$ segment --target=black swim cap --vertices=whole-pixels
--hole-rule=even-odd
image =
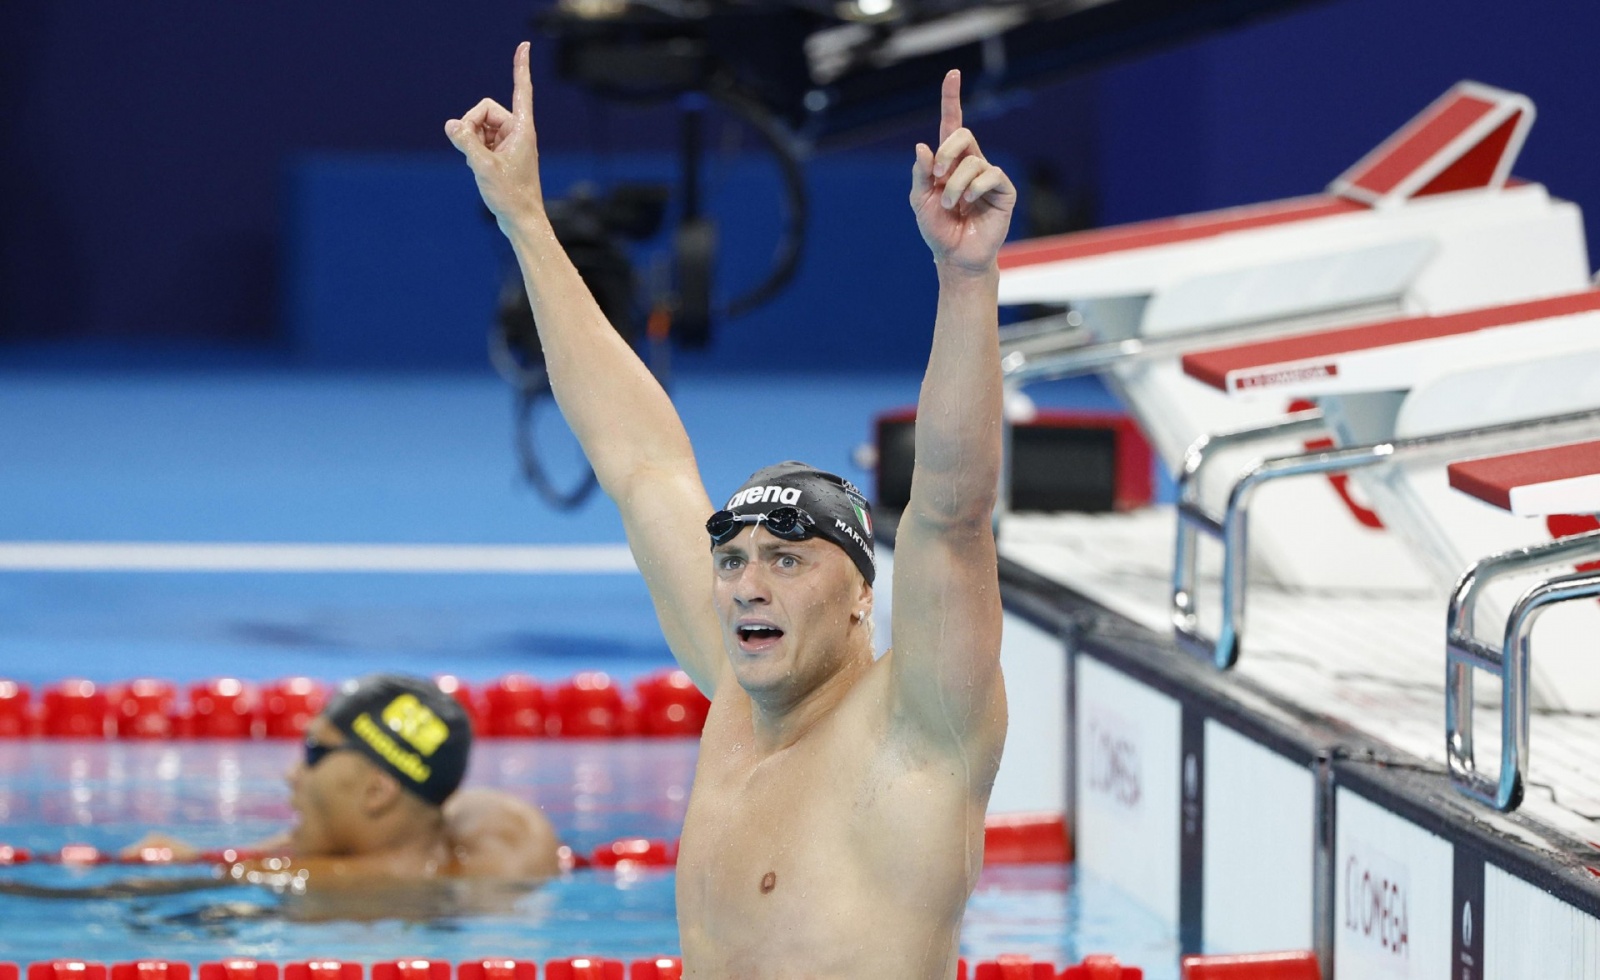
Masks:
[[[441,805],[458,787],[466,771],[472,736],[469,718],[460,704],[429,679],[379,673],[348,682],[323,712],[325,718],[347,736],[348,743],[395,777],[404,788],[434,805]]]
[[[843,478],[796,461],[787,461],[757,470],[729,500],[724,509],[739,515],[760,514],[782,506],[795,507],[811,515],[815,523],[815,534],[841,547],[852,560],[870,586],[875,580],[874,544],[869,502],[856,486]]]

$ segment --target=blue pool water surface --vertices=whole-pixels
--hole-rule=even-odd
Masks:
[[[407,957],[467,960],[498,955],[539,961],[582,954],[630,959],[678,952],[672,871],[625,873],[579,870],[471,913],[433,904],[423,922],[403,919],[304,921],[294,917],[319,914],[317,906],[255,887],[223,886],[166,896],[61,899],[0,895],[0,962],[24,963],[61,957],[107,962],[156,957],[197,963],[235,955],[284,962],[324,957],[371,962]],[[280,777],[298,747],[281,742],[98,743],[0,740],[0,842],[46,854],[72,842],[114,850],[153,829],[167,830],[204,848],[256,841],[283,827],[291,817]],[[476,749],[469,785],[495,786],[542,806],[567,844],[580,853],[625,835],[675,839],[681,829],[697,747],[692,739],[663,740],[484,741]],[[986,869],[971,900],[962,934],[962,953],[973,961],[1012,951],[1064,965],[1092,952],[1112,952],[1154,980],[1176,977],[1174,940],[1153,916],[1116,889],[1058,865],[1030,865]],[[0,881],[77,889],[141,878],[191,878],[206,871],[198,866],[76,868],[38,863],[0,868]]]

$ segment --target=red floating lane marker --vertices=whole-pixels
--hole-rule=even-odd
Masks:
[[[409,959],[374,963],[371,968],[371,980],[450,980],[453,968],[449,962],[442,960]]]
[[[636,960],[629,966],[629,980],[682,980],[682,960],[677,957],[657,957],[649,960]]]
[[[89,865],[107,863],[108,859],[96,848],[91,845],[83,844],[66,844],[59,850],[59,859],[62,864],[75,865]]]
[[[1036,962],[1027,956],[1018,954],[1002,954],[993,961],[986,961],[976,964],[972,975],[974,980],[1056,980],[1056,972],[1052,963]]]
[[[536,964],[530,961],[499,959],[489,959],[477,961],[460,963],[457,967],[457,980],[535,980],[537,973]]]
[[[586,957],[577,957],[568,959],[547,961],[545,965],[545,980],[626,980],[624,964],[619,961],[607,959]]]
[[[1064,815],[1057,813],[990,814],[985,825],[985,864],[1065,863],[1072,859],[1072,851],[1065,827]]]
[[[148,846],[141,849],[130,857],[117,859],[118,863],[135,864],[169,864],[174,862],[174,853],[170,847],[158,846]],[[121,980],[121,978],[114,978],[114,980]]]
[[[198,969],[198,980],[278,980],[279,969],[276,963],[264,963],[249,959],[229,959],[221,961],[202,963]]]
[[[677,857],[677,842],[639,838],[625,838],[596,848],[591,857],[592,866],[603,868],[625,868],[630,866],[665,867],[674,865]]]
[[[651,674],[636,682],[635,691],[638,699],[639,733],[651,737],[696,736],[700,734],[710,707],[710,701],[698,689],[684,671],[674,669]]]
[[[51,737],[100,739],[106,737],[109,718],[109,708],[106,694],[89,681],[81,679],[66,679],[44,693],[43,731]]]
[[[27,980],[106,980],[107,970],[104,964],[65,959],[42,962],[36,962],[29,965],[26,974]]]
[[[148,678],[141,678],[111,687],[108,695],[117,737],[132,739],[170,739],[176,735],[177,693],[174,685],[166,681]]]
[[[558,849],[558,861],[560,869],[565,872],[592,867],[592,863],[588,857],[576,853],[568,845],[561,845]]]
[[[298,739],[303,738],[311,722],[322,710],[328,699],[327,689],[320,682],[306,677],[292,677],[278,680],[268,685],[262,692],[261,705],[264,722],[264,733],[267,738]]]
[[[512,674],[500,678],[484,690],[482,697],[483,709],[483,734],[492,737],[541,737],[546,734],[548,705],[545,691],[536,679],[526,675]]]
[[[314,960],[286,964],[283,969],[283,980],[363,980],[364,969],[361,963],[357,962],[329,960]]]
[[[140,960],[115,964],[111,970],[111,980],[189,980],[191,972],[188,962],[160,960]]]
[[[1122,965],[1114,956],[1103,954],[1093,954],[1085,957],[1080,964],[1066,967],[1060,975],[1059,980],[1142,980],[1143,976],[1142,968]]]
[[[0,739],[22,738],[31,734],[31,714],[30,710],[31,692],[28,686],[11,680],[0,679]]]
[[[486,710],[482,699],[466,681],[454,675],[435,675],[434,680],[442,691],[452,696],[467,712],[471,728],[475,736],[482,737],[489,734],[486,728]]]
[[[233,739],[249,739],[259,736],[260,703],[256,689],[253,685],[235,678],[219,678],[192,685],[188,693],[193,720],[193,735],[198,738]]]
[[[0,980],[19,980],[19,969],[16,964],[7,962],[0,962]]]
[[[1250,954],[1202,955],[1185,956],[1182,960],[1182,980],[1320,980],[1320,968],[1314,952],[1309,951],[1282,951]]]
[[[26,849],[18,848],[8,845],[0,845],[0,866],[8,866],[29,863],[33,860],[31,852]]]
[[[606,673],[600,672],[584,672],[558,687],[554,697],[554,708],[547,720],[547,727],[552,734],[562,737],[583,737],[594,738],[615,737],[625,733],[627,711],[621,691]]]

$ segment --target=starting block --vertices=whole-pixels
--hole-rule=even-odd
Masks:
[[[1230,484],[1220,516],[1202,504],[1201,473],[1217,449],[1262,445],[1284,434],[1284,423],[1199,440],[1187,458],[1180,478],[1179,529],[1173,577],[1173,616],[1182,645],[1224,667],[1237,657],[1242,632],[1247,560],[1244,526],[1252,498],[1264,484],[1293,476],[1351,473],[1388,526],[1407,541],[1442,595],[1467,566],[1485,554],[1547,542],[1545,530],[1493,512],[1449,491],[1444,465],[1465,456],[1546,446],[1597,431],[1600,416],[1600,291],[1587,291],[1441,316],[1410,318],[1192,354],[1182,360],[1187,373],[1230,396],[1246,399],[1267,394],[1318,401],[1321,416],[1297,420],[1298,432],[1319,425],[1332,435],[1337,448],[1318,453],[1264,456]],[[1541,657],[1534,681],[1543,703],[1570,708],[1600,706],[1600,676],[1573,658]],[[1195,547],[1200,532],[1223,539],[1222,624],[1215,637],[1202,635],[1197,626]],[[1304,547],[1312,557],[1327,560],[1331,546]]]
[[[1571,602],[1600,596],[1600,525],[1592,516],[1600,512],[1600,441],[1589,441],[1453,463],[1447,469],[1451,487],[1522,518],[1578,517],[1592,529],[1545,544],[1502,552],[1477,561],[1458,581],[1447,611],[1446,746],[1452,781],[1460,791],[1502,810],[1514,809],[1521,802],[1529,756],[1529,680],[1534,665],[1544,668],[1546,660],[1556,660],[1564,679],[1583,672],[1583,664],[1592,654],[1593,602],[1574,607]],[[1491,775],[1479,772],[1474,751],[1473,669],[1486,671],[1501,680],[1499,771]],[[1520,594],[1503,621],[1498,643],[1482,640],[1477,605],[1488,584],[1499,578],[1556,566],[1573,567],[1577,570],[1542,578]],[[1578,611],[1580,620],[1553,643],[1542,629],[1538,657],[1533,657],[1533,624],[1558,604],[1563,615]]]
[[[1540,185],[1513,180],[1509,174],[1535,115],[1526,96],[1462,81],[1317,195],[1018,243],[1001,251],[1001,303],[1066,305],[1068,313],[1014,329],[1002,345],[1003,369],[1011,392],[1040,381],[1093,371],[1118,393],[1169,467],[1176,471],[1197,438],[1282,420],[1287,400],[1243,401],[1196,382],[1179,368],[1183,356],[1207,349],[1361,323],[1386,322],[1417,313],[1440,314],[1575,292],[1588,286],[1589,271],[1581,215],[1575,205],[1552,198]],[[1429,581],[1425,571],[1339,486],[1304,480],[1257,507],[1255,541],[1262,562],[1286,586],[1422,588]],[[1347,561],[1327,562],[1328,547],[1303,548],[1306,532],[1338,547]],[[1280,541],[1283,527],[1297,535],[1293,547]]]

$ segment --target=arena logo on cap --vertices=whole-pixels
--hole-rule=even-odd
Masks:
[[[725,509],[731,510],[748,504],[767,503],[779,503],[792,506],[798,503],[803,495],[799,488],[788,488],[780,486],[755,486],[746,488],[735,494],[727,503]]]

